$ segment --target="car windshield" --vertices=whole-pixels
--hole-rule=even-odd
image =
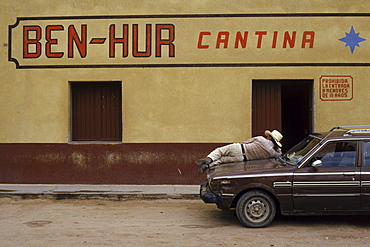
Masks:
[[[313,135],[309,135],[309,136],[289,150],[285,155],[285,157],[287,160],[287,162],[293,165],[298,165],[302,158],[319,143],[322,139],[318,137]]]

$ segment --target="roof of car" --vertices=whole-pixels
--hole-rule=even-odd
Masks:
[[[370,136],[370,126],[340,126],[336,127],[333,127],[330,131],[326,132],[315,133],[311,134],[319,138],[323,139],[327,137],[334,137],[353,136]]]

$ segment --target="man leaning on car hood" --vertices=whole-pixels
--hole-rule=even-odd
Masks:
[[[214,166],[224,163],[237,162],[251,160],[262,159],[281,156],[281,150],[282,144],[279,142],[282,140],[283,136],[279,131],[275,130],[271,131],[267,130],[265,132],[265,137],[261,136],[257,136],[247,140],[241,143],[235,143],[220,147],[219,147],[214,150],[205,158],[200,159],[196,161],[196,164],[202,166],[198,169],[197,174],[199,175],[203,174],[206,170]]]

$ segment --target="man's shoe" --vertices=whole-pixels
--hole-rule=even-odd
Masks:
[[[208,158],[204,158],[200,159],[195,162],[196,164],[202,166],[200,165],[206,164],[207,165],[211,163],[212,163],[212,159]]]
[[[197,174],[200,175],[204,173],[209,167],[209,165],[208,164],[204,164],[197,170]]]
[[[205,162],[205,159],[200,159],[194,162],[196,163],[196,164],[201,166],[201,165],[205,164],[206,160]]]

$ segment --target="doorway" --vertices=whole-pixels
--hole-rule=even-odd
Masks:
[[[71,123],[72,135],[72,141],[122,141],[122,95],[121,82],[110,82],[71,82],[71,92],[72,98],[71,103],[72,113],[71,115],[72,119]]]
[[[280,130],[284,137],[282,141],[283,147],[283,152],[287,151],[310,133],[312,132],[312,100],[313,80],[253,80],[252,85],[252,136],[263,135],[266,129],[272,130],[275,129]]]

